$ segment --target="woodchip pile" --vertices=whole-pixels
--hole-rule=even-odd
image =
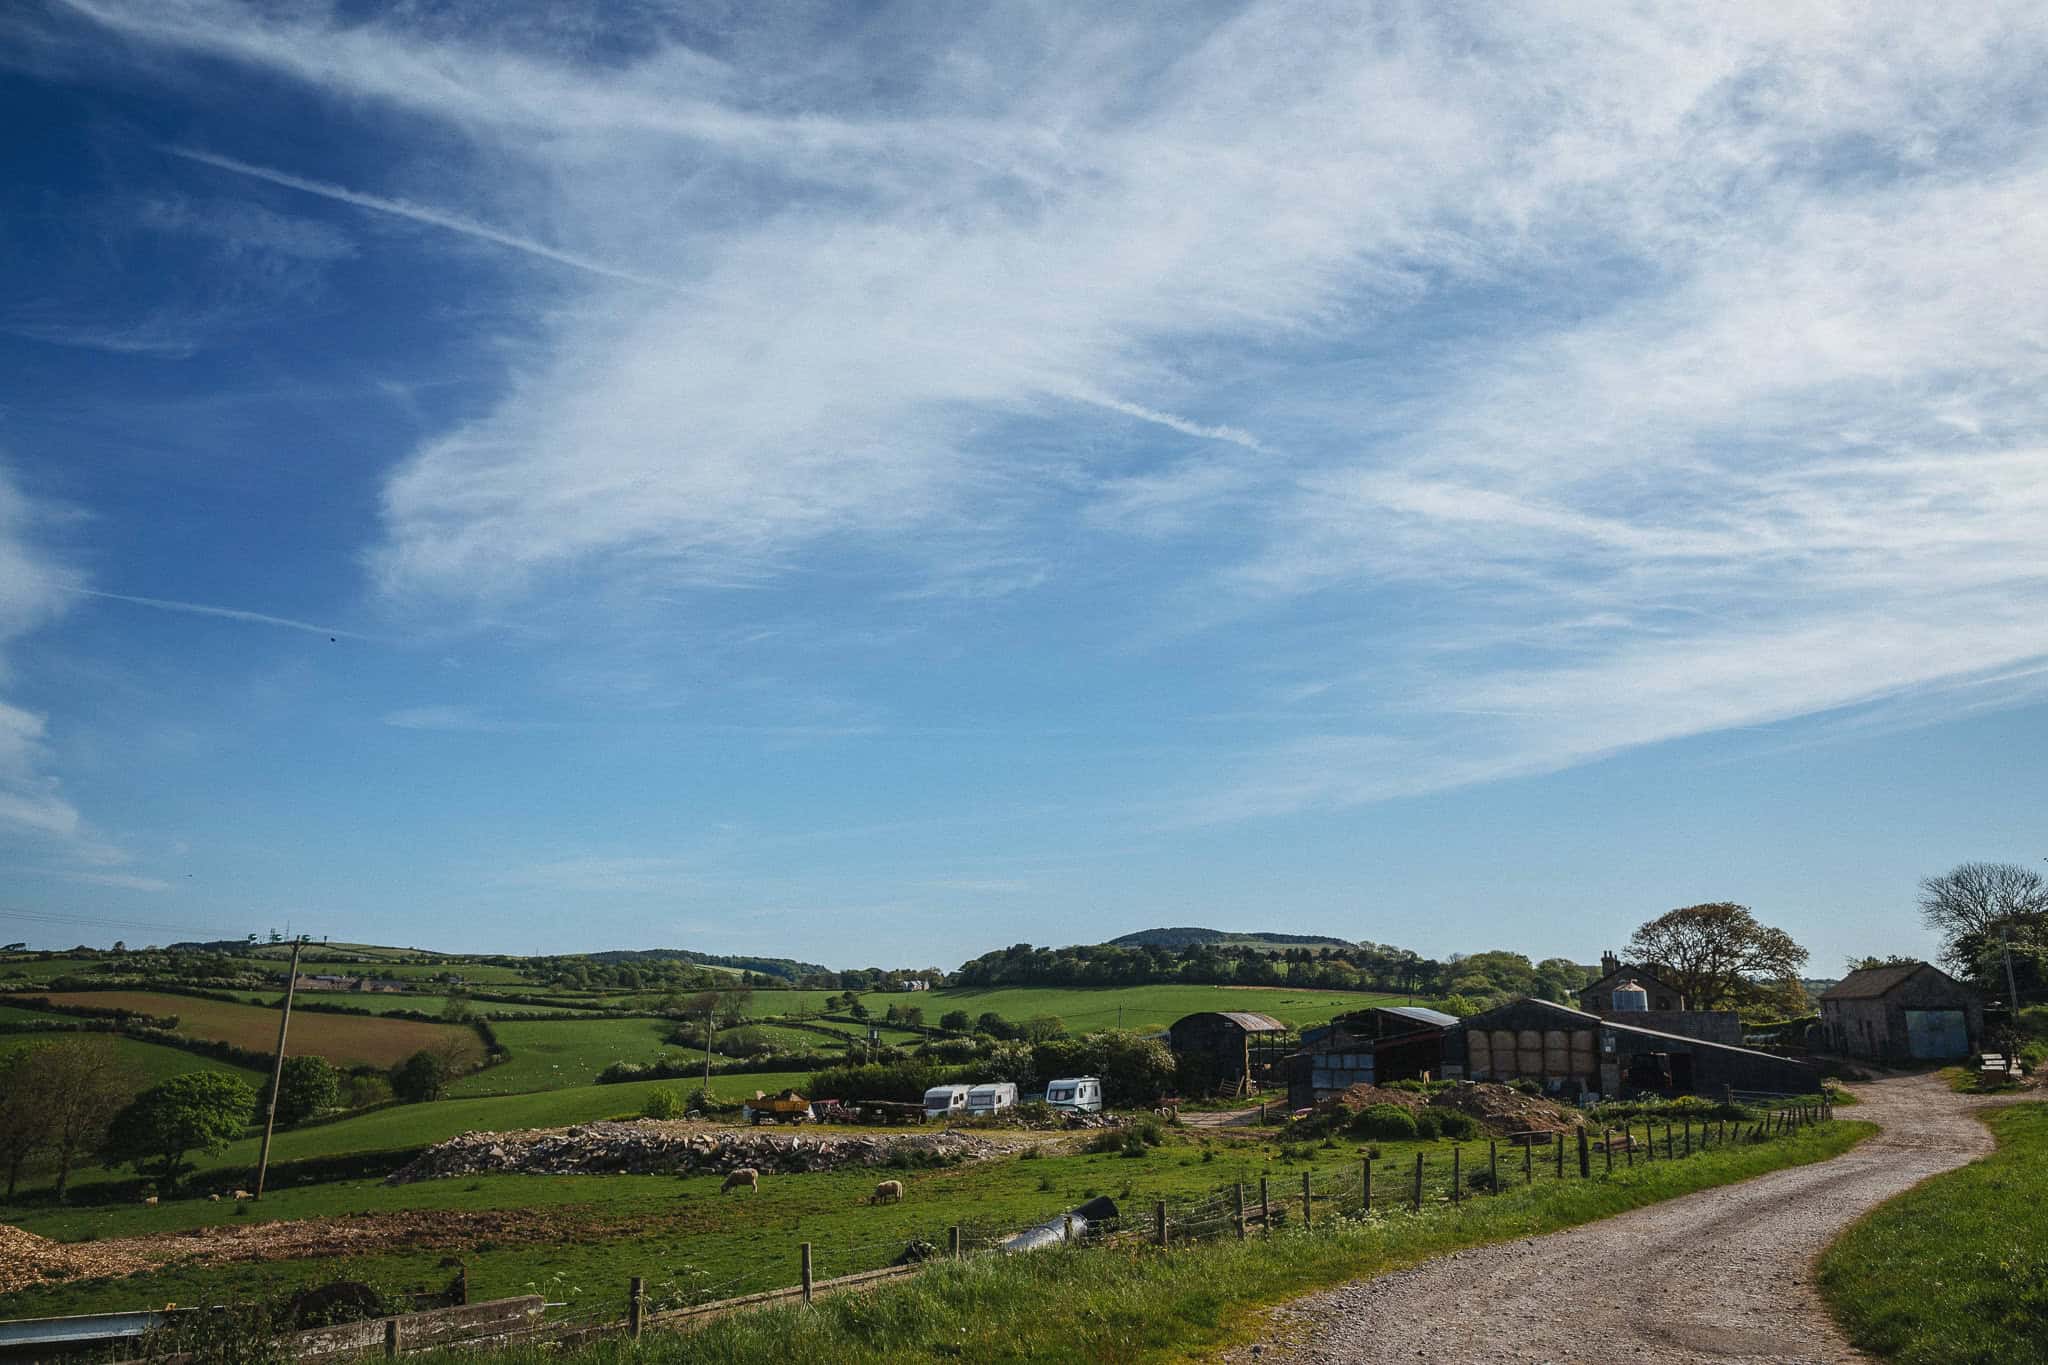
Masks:
[[[1578,1111],[1541,1096],[1530,1095],[1503,1084],[1482,1082],[1470,1084],[1461,1084],[1429,1096],[1430,1105],[1455,1109],[1475,1117],[1488,1131],[1508,1136],[1537,1132],[1561,1133],[1574,1131],[1582,1122]]]
[[[958,1131],[865,1135],[815,1135],[798,1132],[707,1131],[689,1126],[644,1121],[594,1123],[562,1130],[466,1134],[439,1144],[387,1178],[387,1184],[482,1174],[672,1174],[727,1173],[745,1167],[768,1173],[792,1173],[881,1166],[902,1155],[920,1164],[978,1160],[1005,1154],[1004,1145]]]
[[[88,1277],[126,1275],[153,1265],[153,1259],[124,1248],[104,1247],[92,1243],[63,1245],[9,1225],[0,1224],[0,1294],[11,1293],[49,1281]]]

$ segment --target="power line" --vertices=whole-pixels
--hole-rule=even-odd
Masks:
[[[192,926],[103,917],[47,913],[23,910],[12,907],[0,907],[0,923],[17,920],[29,922],[144,931],[166,934],[186,934],[217,938],[238,937],[222,933],[217,927],[203,928]]]

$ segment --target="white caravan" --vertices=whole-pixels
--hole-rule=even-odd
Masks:
[[[1048,1085],[1045,1095],[1045,1103],[1052,1109],[1069,1112],[1099,1112],[1102,1108],[1102,1084],[1098,1077],[1088,1076],[1073,1078],[1055,1079]]]
[[[922,1099],[926,1118],[945,1118],[963,1115],[967,1110],[971,1088],[966,1085],[942,1085],[929,1088]]]
[[[1014,1108],[1018,1101],[1018,1091],[1015,1083],[991,1083],[974,1086],[968,1093],[967,1111],[970,1116],[982,1116],[993,1115],[1007,1109]]]

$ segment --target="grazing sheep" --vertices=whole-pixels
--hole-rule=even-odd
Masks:
[[[237,1189],[233,1191],[233,1199],[237,1201],[246,1201],[254,1198],[252,1193],[243,1189]]]
[[[157,1206],[159,1202],[159,1196],[152,1195],[144,1198],[142,1202],[144,1206],[149,1207]]]
[[[221,1201],[221,1196],[218,1192],[209,1194],[208,1198],[210,1202],[216,1203]]]
[[[721,1193],[729,1192],[737,1188],[744,1187],[758,1193],[758,1171],[753,1168],[740,1168],[731,1172],[726,1178],[721,1189]]]
[[[893,1179],[881,1182],[877,1185],[871,1203],[900,1202],[904,1196],[904,1187],[902,1181]]]

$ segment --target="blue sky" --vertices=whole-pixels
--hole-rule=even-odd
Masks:
[[[564,950],[663,945],[941,967],[1010,941],[1086,942],[1160,922],[1327,932],[1447,952],[1497,947],[1590,959],[1672,905],[1734,898],[1795,933],[1827,974],[1850,952],[1924,951],[1913,882],[1963,859],[2038,860],[2048,751],[2048,117],[2040,87],[2048,30],[2038,6],[1119,6],[573,5],[467,7],[31,0],[0,15],[0,668],[0,927],[41,944],[294,930],[455,949]]]

